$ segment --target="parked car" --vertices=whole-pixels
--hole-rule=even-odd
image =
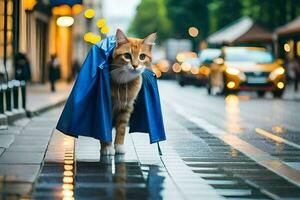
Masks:
[[[181,86],[187,85],[188,84],[192,84],[198,86],[205,86],[207,83],[209,71],[209,65],[214,62],[212,61],[222,53],[219,49],[204,49],[199,53],[199,57],[192,56],[188,57],[187,55],[181,64],[181,71],[177,80]]]
[[[215,91],[225,94],[236,92],[243,90],[252,91],[256,91],[259,97],[263,97],[266,91],[271,91],[275,97],[282,97],[285,87],[285,70],[282,66],[282,61],[274,59],[274,56],[264,48],[254,47],[224,47],[220,56],[214,60],[210,67],[210,72],[208,80],[207,89],[209,94]]]

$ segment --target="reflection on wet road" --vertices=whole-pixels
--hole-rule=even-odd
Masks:
[[[141,165],[137,162],[125,161],[123,156],[117,156],[115,157],[101,157],[100,161],[90,162],[76,162],[76,170],[73,177],[73,165],[60,163],[45,163],[42,171],[37,182],[35,192],[32,198],[41,199],[54,199],[60,197],[65,200],[78,199],[91,199],[118,199],[122,200],[129,199],[162,199],[160,192],[163,188],[164,176],[160,175],[161,170],[159,166],[151,165]]]
[[[166,113],[176,113],[180,115],[180,119],[172,118],[175,123],[179,123],[195,135],[199,137],[198,146],[204,141],[210,147],[207,149],[194,146],[189,148],[192,153],[179,147],[177,142],[174,144],[187,164],[203,177],[208,178],[214,187],[225,197],[236,198],[240,195],[245,198],[293,198],[300,195],[300,151],[300,139],[299,135],[300,131],[299,115],[300,111],[300,102],[294,101],[287,101],[283,99],[257,98],[250,93],[243,93],[242,95],[214,96],[208,96],[205,89],[191,86],[182,88],[172,81],[162,81],[159,83],[161,95],[166,109]],[[248,186],[253,186],[259,189],[263,188],[270,193],[265,197],[263,190],[259,190],[260,194],[248,188],[241,183],[231,184],[235,181],[241,181]],[[244,162],[247,157],[257,166],[253,168]],[[278,180],[275,187],[271,186],[271,179]],[[196,139],[191,139],[185,143],[197,143]],[[170,114],[166,114],[167,118],[170,118]],[[265,180],[260,176],[266,176]],[[234,179],[239,176],[239,180]],[[255,192],[258,196],[254,196]],[[231,185],[228,185],[228,180]]]
[[[242,131],[240,126],[241,122],[240,113],[239,100],[238,96],[234,95],[228,95],[225,99],[226,105],[225,103],[226,119],[226,128],[229,132],[237,134],[241,132]]]
[[[172,81],[161,81],[159,84],[161,93],[161,97],[166,105],[172,105],[181,106],[187,113],[191,113],[207,121],[213,125],[229,133],[234,134],[253,145],[271,154],[275,152],[283,152],[293,147],[300,150],[298,145],[300,144],[300,120],[299,116],[300,110],[300,102],[268,98],[264,99],[254,97],[252,93],[247,93],[240,95],[230,95],[225,98],[221,96],[208,96],[205,89],[192,86],[182,88]],[[174,91],[171,93],[168,91]]]

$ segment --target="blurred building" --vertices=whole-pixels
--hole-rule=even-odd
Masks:
[[[285,58],[289,60],[295,58],[300,58],[300,16],[297,17],[297,18],[283,26],[275,30],[275,34],[274,34],[276,41],[275,41],[278,45],[278,56],[282,58]]]
[[[85,54],[87,48],[87,44],[83,43],[82,35],[87,29],[84,25],[85,22],[73,25],[74,21],[73,17],[77,16],[83,8],[82,5],[82,0],[70,0],[66,1],[58,0],[0,0],[0,79],[5,77],[6,68],[10,80],[14,78],[14,56],[19,52],[26,54],[31,64],[32,81],[38,83],[43,83],[47,81],[48,77],[48,73],[47,64],[51,54],[56,54],[60,60],[61,66],[61,75],[62,79],[66,79],[70,76],[71,70],[71,64],[74,57],[81,59]],[[59,21],[63,23],[58,23],[58,19],[63,16],[68,16],[69,21]],[[74,31],[78,28],[81,31]]]
[[[9,0],[0,0],[0,81],[4,81],[5,76],[6,72],[10,75],[13,73],[13,57],[16,53],[17,51],[18,50],[13,47],[18,47],[18,35],[19,29],[18,25],[19,23],[18,19],[19,11],[18,13],[19,8],[19,4],[17,1]]]
[[[210,45],[213,46],[217,46],[230,45],[228,46],[237,45],[257,45],[262,46],[271,47],[272,43],[272,33],[268,31],[254,22],[251,18],[247,17],[242,17],[225,27],[209,36],[207,40]]]
[[[15,6],[20,8],[18,10],[17,18],[14,18],[17,24],[18,28],[18,32],[15,32],[15,36],[16,35],[14,44],[19,44],[14,46],[14,52],[21,52],[27,55],[27,56],[31,64],[32,82],[45,82],[47,79],[47,71],[46,64],[49,58],[50,51],[51,45],[50,36],[49,32],[51,23],[51,7],[49,2],[43,1],[22,0],[20,1],[15,1]],[[19,6],[16,5],[19,4]]]

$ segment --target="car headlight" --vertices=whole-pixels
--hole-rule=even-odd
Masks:
[[[226,67],[226,73],[233,75],[239,75],[240,74],[240,70],[239,70],[235,68],[228,67],[227,69]]]
[[[272,80],[276,79],[277,76],[282,75],[285,73],[285,69],[283,67],[279,67],[277,68],[270,73],[270,79]]]
[[[227,74],[234,75],[238,75],[241,80],[244,81],[246,80],[246,78],[245,74],[238,69],[230,67],[227,67],[229,68],[225,68],[227,69],[225,70]]]

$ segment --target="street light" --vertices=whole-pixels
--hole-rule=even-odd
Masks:
[[[63,27],[68,27],[72,25],[73,25],[74,21],[74,18],[70,16],[62,16],[58,18],[56,22],[57,25]]]

